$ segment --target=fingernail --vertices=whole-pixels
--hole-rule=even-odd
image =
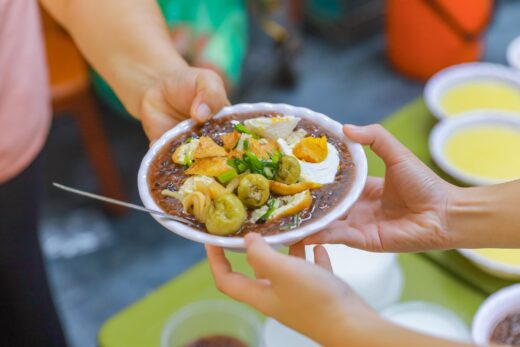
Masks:
[[[244,240],[246,247],[250,247],[249,246],[254,240],[255,236],[253,232],[252,232],[245,235]]]
[[[207,104],[203,103],[202,103],[197,107],[196,112],[196,118],[200,121],[205,121],[210,118],[211,114],[211,110]]]
[[[361,128],[355,125],[350,124],[346,124],[345,123],[344,128],[349,130],[356,131],[360,129]]]

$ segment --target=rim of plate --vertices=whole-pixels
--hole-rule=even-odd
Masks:
[[[445,120],[436,124],[430,133],[429,142],[429,148],[432,158],[439,167],[445,172],[451,176],[464,183],[471,185],[489,185],[503,183],[509,180],[485,178],[473,175],[461,170],[448,161],[444,152],[444,146],[447,140],[456,132],[465,129],[485,124],[504,125],[514,126],[520,132],[520,118],[517,113],[503,111],[489,110],[478,110],[466,112],[456,117]]]
[[[321,113],[315,112],[307,108],[293,106],[286,104],[256,103],[243,103],[225,107],[220,112],[216,114],[214,118],[218,118],[237,113],[266,112],[274,112],[308,119],[320,125],[340,138],[347,146],[353,161],[355,169],[353,181],[349,191],[341,201],[325,215],[298,228],[274,235],[265,236],[263,240],[272,245],[287,245],[300,240],[322,229],[335,220],[344,215],[360,196],[365,185],[367,177],[367,160],[362,146],[345,137],[342,132],[342,125],[338,122]],[[138,174],[138,188],[140,197],[145,207],[156,210],[163,211],[155,202],[150,193],[147,181],[148,169],[153,159],[161,150],[166,145],[175,137],[191,128],[196,123],[192,120],[185,120],[161,136],[150,148],[142,160]],[[229,237],[213,235],[207,233],[175,221],[167,220],[156,215],[151,215],[154,219],[166,228],[178,235],[196,242],[234,249],[241,249],[245,248],[243,237]]]
[[[508,46],[506,56],[509,65],[514,68],[520,70],[520,35],[513,39]]]
[[[494,80],[504,82],[515,85],[520,94],[520,73],[511,67],[493,63],[477,62],[454,65],[438,72],[428,80],[424,89],[423,95],[428,108],[434,116],[440,120],[451,118],[458,118],[459,116],[453,117],[449,117],[442,107],[441,102],[443,96],[447,90],[456,85],[460,84],[465,81],[476,80]],[[501,111],[497,109],[489,109],[488,111]]]
[[[491,274],[503,278],[511,280],[520,278],[520,266],[511,265],[492,260],[478,253],[472,249],[457,249],[457,251],[473,263],[478,267]]]
[[[471,332],[473,341],[478,345],[483,347],[488,346],[491,333],[501,319],[505,318],[508,314],[520,309],[520,284],[515,284],[504,288],[494,293],[485,300],[483,304],[480,305],[473,319]]]

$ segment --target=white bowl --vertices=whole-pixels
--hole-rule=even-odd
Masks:
[[[505,180],[485,178],[473,175],[461,170],[449,162],[446,158],[444,151],[444,147],[447,140],[456,132],[465,129],[485,124],[500,125],[505,125],[517,128],[520,132],[520,118],[514,114],[516,113],[492,110],[475,111],[467,112],[461,115],[438,123],[433,129],[430,134],[429,141],[429,147],[432,158],[441,169],[451,176],[464,183],[470,185],[489,185],[503,183]]]
[[[329,255],[334,275],[341,279],[350,285],[354,291],[366,301],[375,311],[380,311],[385,308],[396,303],[400,298],[402,293],[404,280],[401,268],[395,253],[375,253],[349,247],[339,244],[323,244]],[[305,247],[307,261],[314,262],[314,255],[313,251],[314,245],[309,245]],[[356,267],[351,265],[356,263]]]
[[[381,312],[382,317],[394,323],[418,332],[429,335],[461,342],[469,342],[470,336],[467,326],[454,312],[440,305],[427,302],[413,301],[408,302],[402,302],[388,308]]]
[[[458,249],[458,252],[464,256],[479,268],[483,271],[494,276],[505,279],[510,280],[520,280],[520,266],[511,265],[502,263],[488,258],[482,255],[471,249]]]
[[[489,80],[508,83],[517,87],[520,94],[520,73],[515,70],[505,66],[497,64],[476,62],[477,63],[466,63],[452,66],[442,70],[429,79],[424,90],[424,96],[427,106],[434,116],[441,120],[445,118],[451,118],[441,106],[441,102],[444,95],[449,89],[457,85],[470,81],[476,81]]]
[[[306,108],[292,106],[284,104],[258,103],[254,104],[239,104],[223,108],[215,117],[216,118],[238,113],[273,112],[300,117],[315,122],[336,136],[346,144],[351,155],[355,169],[353,182],[349,191],[344,198],[325,215],[307,223],[299,228],[278,234],[264,237],[265,241],[276,248],[292,245],[306,237],[321,230],[333,221],[344,215],[360,196],[365,185],[367,174],[367,162],[365,154],[361,145],[353,142],[344,136],[341,124],[323,114],[312,111]],[[195,124],[191,119],[182,122],[167,132],[153,144],[143,159],[138,174],[138,188],[141,199],[145,207],[156,210],[161,210],[152,197],[150,193],[147,181],[148,169],[155,156],[160,152],[163,147],[180,134],[190,129]],[[227,237],[212,235],[175,221],[165,219],[158,216],[151,215],[162,225],[169,230],[185,238],[201,243],[205,243],[230,249],[244,250],[244,242],[243,237]]]
[[[517,69],[520,70],[520,36],[518,36],[508,45],[507,52],[507,58],[508,64],[512,67]]]
[[[498,323],[508,315],[516,312],[520,312],[520,284],[516,284],[497,291],[489,297],[484,302],[479,308],[473,319],[472,328],[472,336],[473,342],[482,347],[489,345],[489,338]]]

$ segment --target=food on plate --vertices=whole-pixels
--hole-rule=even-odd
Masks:
[[[300,165],[297,159],[289,155],[285,155],[280,158],[277,171],[275,176],[275,180],[287,184],[293,184],[297,182],[300,177],[301,171]]]
[[[490,340],[492,344],[512,346],[520,346],[520,313],[512,313],[500,321],[494,329],[491,335]]]
[[[239,198],[246,206],[251,207],[260,207],[266,203],[270,195],[269,182],[266,177],[260,174],[248,174],[240,180],[238,187],[237,192]]]
[[[287,184],[280,182],[274,181],[270,181],[270,191],[279,195],[293,195],[308,189],[310,190],[319,188],[323,185],[317,183],[309,182],[302,182],[291,184]]]
[[[175,138],[156,155],[149,168],[148,182],[153,199],[165,212],[188,219],[202,231],[221,236],[242,236],[249,232],[257,232],[267,236],[297,228],[311,220],[323,216],[340,201],[349,191],[355,172],[351,156],[345,143],[318,124],[306,119],[277,113],[251,113],[233,115],[210,120],[202,125],[195,125],[189,130]]]
[[[246,218],[246,214],[245,207],[237,196],[231,193],[226,193],[215,198],[209,207],[205,221],[206,227],[209,233],[217,235],[228,235],[237,232],[242,226]]]
[[[319,138],[311,137],[306,137],[302,139],[294,146],[293,153],[295,157],[301,160],[312,163],[317,163],[322,162],[326,158],[328,153],[327,142],[327,137],[323,136]]]

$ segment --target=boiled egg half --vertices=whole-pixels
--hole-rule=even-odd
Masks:
[[[299,162],[301,170],[300,180],[323,184],[334,183],[340,162],[339,153],[335,146],[327,142],[327,155],[323,161],[315,163],[312,163],[301,160],[294,155],[293,150],[296,144],[289,145],[284,139],[278,139],[277,142],[283,154],[294,156]]]

